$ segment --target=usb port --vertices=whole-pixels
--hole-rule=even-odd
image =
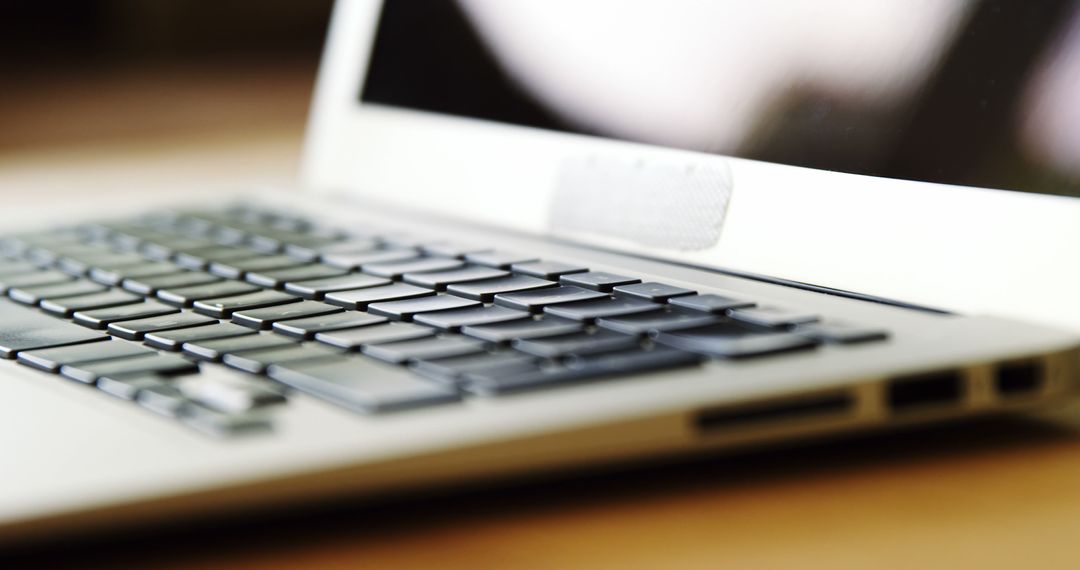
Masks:
[[[963,380],[957,371],[944,371],[893,379],[887,387],[887,399],[890,409],[895,412],[900,413],[927,408],[940,407],[957,404],[961,400]]]

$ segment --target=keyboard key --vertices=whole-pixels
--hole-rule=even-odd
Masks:
[[[706,327],[659,333],[653,336],[656,343],[684,350],[722,358],[738,358],[777,353],[812,347],[817,344],[813,339],[793,333],[755,331],[733,323],[723,323]]]
[[[366,251],[335,253],[322,255],[321,259],[324,264],[349,270],[357,270],[368,264],[400,262],[418,258],[419,254],[415,249],[382,249]]]
[[[662,347],[651,350],[635,350],[590,356],[574,357],[564,366],[537,366],[531,369],[507,371],[497,369],[490,371],[466,374],[464,378],[464,388],[472,392],[484,395],[498,395],[526,390],[551,387],[615,376],[621,378],[631,374],[698,364],[702,358],[698,355]]]
[[[481,306],[480,302],[451,295],[437,295],[403,300],[374,303],[368,305],[367,309],[369,313],[385,316],[396,320],[411,321],[416,314],[429,312],[477,307]]]
[[[72,277],[64,273],[53,270],[44,270],[31,273],[25,273],[4,277],[0,277],[0,293],[4,293],[13,288],[22,288],[44,286],[64,283],[72,281]]]
[[[558,358],[571,354],[584,355],[630,349],[640,347],[641,342],[638,337],[604,330],[599,330],[592,334],[581,332],[564,335],[531,339],[520,339],[513,342],[512,346],[518,350],[536,356],[550,358]]]
[[[676,309],[676,310],[645,313],[598,319],[596,323],[598,327],[632,335],[644,335],[661,331],[668,331],[709,325],[720,321],[716,316],[706,313]]]
[[[617,295],[629,296],[644,299],[649,301],[662,303],[667,301],[673,297],[697,294],[696,291],[667,284],[652,282],[615,286],[613,290]]]
[[[463,327],[527,319],[531,318],[530,313],[504,307],[492,305],[493,306],[479,306],[418,314],[414,316],[414,321],[425,325],[432,326],[444,331],[457,332]]]
[[[159,332],[186,328],[216,324],[218,320],[189,312],[184,312],[161,316],[110,323],[107,329],[110,334],[128,340],[142,340],[147,333]]]
[[[453,384],[457,383],[463,376],[470,374],[497,371],[501,373],[506,373],[511,371],[532,370],[536,368],[536,358],[528,355],[509,351],[505,351],[497,353],[486,353],[470,354],[432,360],[420,360],[411,364],[410,368],[418,374],[435,381]]]
[[[435,336],[435,331],[431,328],[408,323],[391,322],[386,324],[338,331],[316,333],[315,340],[339,348],[347,350],[354,350],[369,345]]]
[[[0,358],[14,359],[19,351],[30,350],[96,341],[106,339],[105,335],[47,316],[28,308],[20,306],[5,300],[0,300]]]
[[[662,309],[663,305],[657,304],[631,297],[606,297],[593,300],[575,302],[549,306],[544,309],[545,313],[564,318],[586,322],[591,322],[598,318],[604,318],[655,311]]]
[[[273,323],[273,328],[275,332],[303,340],[314,339],[316,333],[355,328],[385,323],[389,319],[385,317],[354,311],[343,312],[277,322]]]
[[[247,273],[260,273],[300,266],[304,263],[292,257],[281,255],[264,256],[228,261],[214,261],[208,266],[208,271],[212,274],[231,279],[243,279]]]
[[[191,307],[196,301],[253,293],[261,291],[258,286],[236,281],[219,281],[219,282],[200,285],[185,286],[159,290],[156,297],[163,302],[180,307]]]
[[[402,283],[394,283],[388,285],[328,293],[323,300],[327,303],[351,309],[364,309],[371,303],[409,299],[436,295],[433,290],[418,287]]]
[[[449,270],[418,273],[405,273],[402,278],[407,283],[443,291],[447,286],[452,284],[498,278],[509,275],[507,271],[481,266],[472,265]]]
[[[89,275],[90,279],[106,285],[117,285],[127,278],[135,279],[157,277],[181,273],[185,270],[174,264],[166,262],[146,262],[116,268],[108,267],[95,267],[90,270]]]
[[[206,270],[213,262],[224,263],[262,257],[259,253],[246,248],[227,246],[215,246],[217,247],[195,249],[176,253],[173,261],[182,267],[192,270]]]
[[[152,350],[137,344],[119,341],[105,341],[39,350],[19,352],[18,357],[19,363],[44,371],[56,373],[64,365],[74,365],[142,355],[158,354]]]
[[[227,366],[253,374],[263,374],[271,364],[281,364],[313,359],[322,359],[339,356],[340,352],[324,346],[319,345],[295,343],[291,346],[247,351],[223,355],[223,363]]]
[[[493,300],[496,304],[522,310],[538,312],[548,305],[593,299],[606,298],[607,294],[596,291],[573,286],[556,286],[556,287],[512,293],[502,293],[495,296]]]
[[[333,361],[306,361],[297,363],[271,366],[268,372],[270,377],[292,388],[351,410],[363,413],[378,413],[456,401],[460,399],[457,389],[418,379],[406,370],[368,359],[344,357]]]
[[[105,292],[69,297],[42,300],[38,305],[45,311],[61,317],[71,317],[75,312],[80,311],[134,304],[143,302],[142,297],[123,291],[114,289]]]
[[[534,338],[564,334],[580,331],[585,327],[579,322],[550,317],[546,317],[542,319],[534,319],[473,326],[466,326],[461,329],[462,334],[490,342],[503,343],[520,338]]]
[[[255,292],[239,295],[210,299],[196,300],[193,305],[194,311],[218,318],[228,318],[233,312],[294,303],[302,301],[299,297],[276,291],[268,290],[260,290]]]
[[[142,256],[131,252],[122,253],[106,250],[90,254],[70,255],[61,257],[57,263],[57,267],[62,271],[72,275],[79,276],[87,274],[95,267],[117,268],[142,264],[147,262]]]
[[[0,280],[7,277],[40,271],[41,268],[35,264],[23,261],[0,260]]]
[[[343,312],[342,308],[315,301],[304,300],[299,302],[276,306],[233,312],[231,321],[235,323],[255,329],[269,330],[275,322],[296,318],[313,317]]]
[[[479,353],[485,351],[486,344],[480,341],[459,336],[447,336],[416,339],[388,343],[370,344],[363,347],[362,352],[366,355],[387,362],[395,364],[401,364],[414,360],[424,360]]]
[[[753,325],[772,328],[781,328],[817,322],[821,319],[816,314],[794,311],[772,307],[754,308],[732,310],[729,315],[732,319]]]
[[[148,318],[163,315],[167,315],[180,312],[177,308],[153,301],[141,303],[81,311],[74,313],[73,317],[76,324],[95,329],[104,329],[111,323],[119,321]]]
[[[582,266],[558,262],[542,261],[522,263],[513,264],[510,269],[515,273],[527,275],[549,280],[558,280],[562,275],[587,272],[588,268]]]
[[[495,296],[499,294],[554,287],[558,284],[554,282],[522,275],[512,275],[507,277],[480,281],[459,283],[450,285],[446,289],[448,293],[471,299],[487,302],[491,302]]]
[[[151,277],[133,278],[126,278],[122,284],[123,288],[142,295],[152,295],[161,290],[165,290],[220,283],[222,279],[204,272],[184,271],[186,272]]]
[[[153,353],[149,355],[144,355],[80,364],[70,364],[62,366],[60,370],[61,375],[70,379],[89,384],[94,384],[100,377],[118,378],[129,376],[152,374],[168,376],[197,373],[199,369],[198,364],[177,355]]]
[[[139,247],[139,252],[149,258],[157,260],[168,260],[181,253],[187,251],[192,251],[216,247],[215,243],[209,240],[197,238],[168,235],[159,241],[141,243]]]
[[[560,277],[559,281],[564,285],[572,285],[600,291],[608,292],[612,291],[614,287],[619,286],[640,283],[640,279],[604,272],[595,271],[590,272],[567,274]]]
[[[798,334],[806,336],[822,342],[837,344],[850,344],[873,341],[884,340],[888,338],[889,334],[886,330],[860,326],[843,323],[826,321],[822,323],[814,323],[797,327],[794,331]]]
[[[470,253],[465,256],[466,261],[476,264],[501,269],[509,269],[512,265],[536,261],[539,260],[534,256],[526,255],[503,251],[489,251],[485,252]]]
[[[312,246],[293,244],[287,244],[284,250],[285,254],[304,261],[317,261],[324,255],[332,255],[336,253],[346,253],[365,252],[376,250],[379,245],[376,240],[367,238],[350,238],[350,239]]]
[[[186,425],[201,432],[214,437],[228,437],[237,436],[249,433],[262,433],[272,430],[272,422],[262,413],[237,413],[223,412],[192,401],[185,402],[181,401],[177,412],[180,420]]]
[[[254,378],[217,367],[208,367],[198,377],[178,385],[181,391],[190,399],[211,408],[228,413],[236,413],[283,404],[287,401],[281,388],[264,379]]]
[[[372,287],[390,284],[390,280],[384,278],[361,274],[348,274],[343,276],[320,279],[296,281],[290,281],[284,284],[284,291],[309,299],[322,300],[326,294],[332,292]]]
[[[136,402],[141,406],[155,413],[168,417],[179,417],[191,403],[177,387],[170,384],[140,390],[136,397]]]
[[[672,305],[687,309],[713,313],[724,313],[733,309],[740,309],[754,307],[756,303],[749,301],[716,294],[697,294],[693,295],[674,297],[669,301]]]
[[[439,242],[437,243],[427,243],[420,245],[420,249],[426,254],[431,256],[463,259],[468,254],[492,251],[490,247],[472,245],[450,242]]]
[[[317,264],[255,273],[249,273],[246,277],[246,281],[264,287],[282,289],[287,282],[329,278],[347,275],[347,270]]]
[[[55,299],[102,292],[106,290],[105,286],[85,280],[77,280],[68,282],[50,285],[10,289],[7,293],[12,300],[29,305],[36,305],[44,299]]]
[[[168,385],[170,381],[154,374],[133,376],[124,376],[115,378],[103,377],[98,379],[96,387],[104,393],[129,401],[134,401],[139,393],[143,390],[162,387]]]
[[[252,335],[258,334],[254,330],[231,323],[220,323],[204,326],[166,331],[147,333],[144,338],[145,344],[157,348],[176,352],[181,350],[185,343],[192,342]]]
[[[200,360],[211,361],[221,361],[226,354],[238,353],[250,350],[255,350],[287,347],[297,345],[296,341],[290,339],[283,336],[266,333],[261,334],[202,340],[195,340],[185,343],[182,348],[184,354]]]
[[[364,273],[392,279],[400,279],[405,273],[413,273],[450,270],[459,268],[465,265],[459,260],[449,258],[428,257],[402,261],[363,264],[362,269]]]

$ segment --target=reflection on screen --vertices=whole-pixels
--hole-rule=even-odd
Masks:
[[[811,167],[900,178],[1080,196],[1080,8],[1073,1],[866,0],[759,0],[751,4],[738,0],[386,0],[361,100],[368,102]]]

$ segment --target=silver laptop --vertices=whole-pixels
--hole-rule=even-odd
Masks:
[[[345,0],[336,5],[313,108],[300,189],[224,195],[213,204],[149,197],[137,215],[110,215],[110,203],[89,208],[84,219],[26,219],[10,201],[2,211],[9,232],[0,241],[0,539],[8,542],[348,496],[380,496],[425,486],[715,450],[1028,409],[1063,399],[1080,380],[1080,269],[1071,250],[1080,240],[1080,150],[1074,67],[1080,48],[1080,14],[1075,7],[953,1],[695,2],[557,2]]]

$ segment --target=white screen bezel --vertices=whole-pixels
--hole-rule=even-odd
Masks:
[[[460,218],[540,234],[547,233],[547,216],[560,166],[569,157],[599,154],[633,160],[676,162],[689,165],[722,165],[731,171],[735,187],[719,243],[705,250],[688,252],[651,248],[598,235],[571,235],[575,241],[704,266],[734,270],[964,312],[996,314],[1046,322],[1080,330],[1080,268],[1068,246],[1080,243],[1080,199],[923,183],[801,168],[362,103],[359,97],[381,0],[338,0],[316,90],[303,163],[302,183],[313,192],[347,193]]]

